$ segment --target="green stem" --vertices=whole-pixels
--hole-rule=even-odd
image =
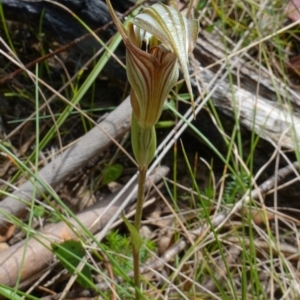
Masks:
[[[148,167],[143,167],[145,168],[139,168],[138,186],[138,190],[137,201],[135,218],[134,223],[135,229],[139,232],[141,221],[143,208],[144,198],[144,188],[146,177]],[[137,249],[133,242],[132,244],[133,252],[134,275],[134,279],[136,287],[136,300],[140,300],[140,295],[139,291],[140,285],[139,262],[139,250],[141,249]]]

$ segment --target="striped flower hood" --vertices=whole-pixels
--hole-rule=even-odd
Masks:
[[[198,32],[198,24],[197,20],[190,20],[185,17],[175,9],[159,3],[145,9],[130,22],[127,29],[123,27],[117,18],[113,10],[109,1],[107,1],[108,6],[112,15],[114,21],[124,41],[126,48],[126,63],[128,80],[131,86],[131,102],[134,114],[137,122],[141,128],[150,128],[156,124],[161,114],[164,102],[170,91],[176,83],[178,79],[178,61],[182,70],[192,101],[193,97],[188,70],[188,55],[192,52],[195,45]]]

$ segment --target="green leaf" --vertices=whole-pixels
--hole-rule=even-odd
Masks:
[[[130,233],[131,238],[133,246],[139,251],[142,246],[144,243],[144,242],[139,234],[139,233],[136,229],[128,220],[123,214],[122,217],[122,218],[128,229]]]
[[[15,291],[11,289],[7,288],[3,286],[1,286],[0,289],[0,295],[1,295],[8,299],[20,300],[24,299],[22,297],[15,293]]]
[[[163,110],[169,110],[169,108],[170,106],[175,109],[176,109],[176,104],[174,100],[172,99],[168,101],[163,102],[165,103],[164,104]]]
[[[174,121],[170,120],[168,121],[159,121],[155,126],[156,130],[158,128],[173,128],[176,123]]]
[[[61,217],[57,212],[53,211],[52,213],[51,211],[51,217],[49,218],[49,222],[53,223],[57,223],[62,220]]]
[[[81,260],[85,255],[85,251],[80,241],[69,240],[59,244],[52,244],[53,251],[62,264],[66,269],[72,275],[79,264]],[[91,271],[88,265],[86,264],[78,276],[76,280],[81,286],[85,288],[89,288],[92,286],[91,283],[92,282]],[[81,277],[82,274],[85,278]]]
[[[44,215],[45,211],[45,207],[43,206],[36,206],[33,211],[35,217],[42,217]]]
[[[205,8],[207,4],[208,1],[206,0],[200,0],[196,6],[197,10],[201,10]]]
[[[103,186],[109,183],[118,179],[122,173],[123,171],[123,166],[119,164],[116,164],[108,166],[104,169],[104,173],[102,183]]]

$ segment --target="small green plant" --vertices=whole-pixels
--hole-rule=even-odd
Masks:
[[[249,176],[245,174],[243,175],[237,174],[233,174],[228,177],[227,184],[226,184],[223,197],[224,204],[231,204],[235,203],[237,199],[238,199],[245,193],[246,189],[249,185]]]
[[[131,248],[128,239],[127,235],[122,235],[118,230],[114,230],[107,234],[105,238],[105,244],[109,250],[117,253],[121,253],[125,256],[130,255],[131,253]],[[150,240],[145,240],[143,241],[146,247],[141,249],[140,256],[141,261],[144,262],[149,258],[149,252],[147,249],[151,250],[151,251],[155,250],[155,246],[156,247],[154,242]]]
[[[118,179],[121,175],[123,171],[123,166],[119,164],[116,164],[112,165],[107,165],[104,170],[103,172],[103,176],[101,184],[101,186],[107,185],[109,183]]]
[[[70,274],[73,274],[79,264],[81,260],[85,255],[85,250],[82,245],[80,241],[69,240],[59,244],[52,243],[52,247],[53,251],[63,266],[67,269]],[[88,265],[85,265],[80,274],[78,274],[77,281],[82,287],[86,288],[90,288],[93,281],[91,275],[91,270]]]

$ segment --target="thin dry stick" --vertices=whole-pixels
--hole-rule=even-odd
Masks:
[[[104,252],[100,250],[102,257],[103,255],[104,263],[108,272],[109,277],[112,283],[111,286],[111,292],[112,292],[111,296],[111,300],[116,300],[116,287],[114,283],[113,285],[114,279],[114,274],[112,268],[112,267],[108,258]]]

